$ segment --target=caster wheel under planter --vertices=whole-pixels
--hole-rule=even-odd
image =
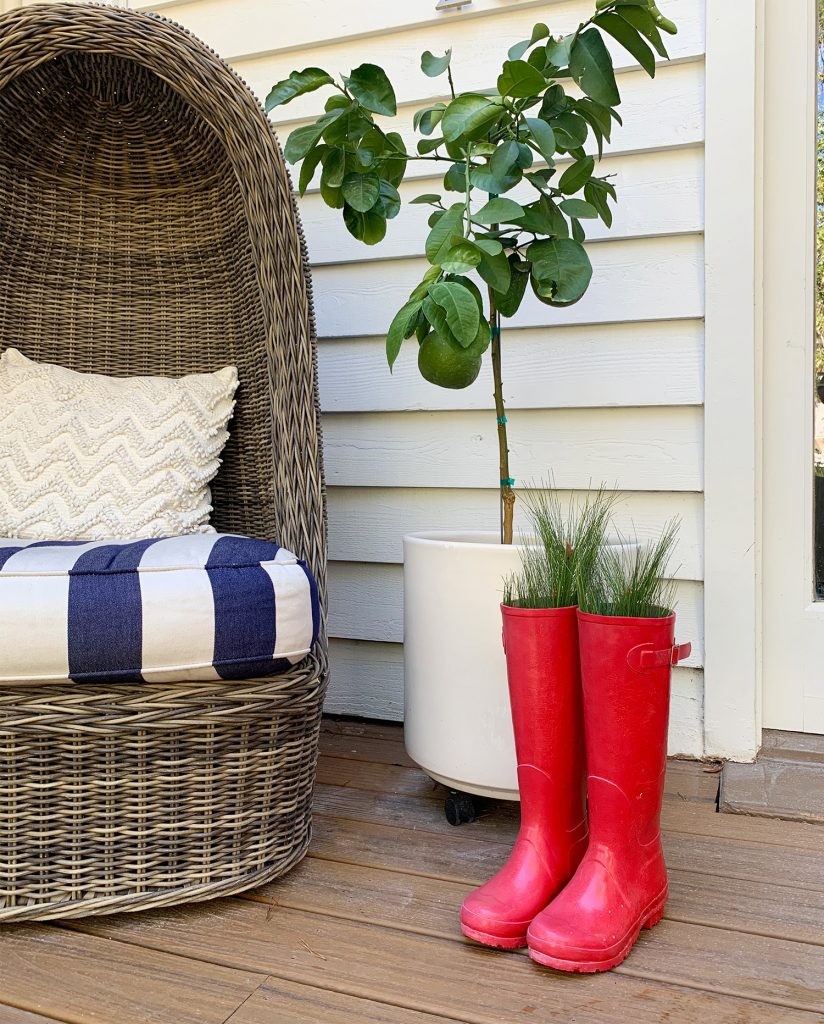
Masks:
[[[455,826],[473,822],[478,815],[479,807],[475,797],[470,794],[458,791],[451,791],[446,798],[444,804],[444,810],[446,818],[450,825]]]

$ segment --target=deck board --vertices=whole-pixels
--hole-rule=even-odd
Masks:
[[[285,878],[241,897],[139,914],[83,919],[69,924],[10,926],[0,930],[0,1024],[84,1024],[88,1022],[214,1024],[517,1024],[570,1019],[595,1024],[712,1021],[717,1024],[823,1024],[824,1015],[824,827],[717,815],[714,808],[717,776],[703,764],[679,761],[670,764],[663,818],[672,892],[663,923],[640,939],[628,961],[606,976],[567,976],[535,967],[524,953],[491,953],[461,939],[456,913],[463,896],[502,864],[517,830],[517,805],[491,803],[479,821],[455,830],[444,822],[443,791],[410,764],[397,726],[331,721],[322,730],[314,837],[309,857]]]
[[[265,981],[265,975],[227,968],[107,940],[57,926],[12,924],[0,928],[0,1001],[21,1009],[78,1024],[99,1024],[103,1022],[138,1024],[156,1024],[160,1019],[182,1024],[221,1024]]]

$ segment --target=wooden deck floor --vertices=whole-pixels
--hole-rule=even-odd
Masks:
[[[630,958],[613,973],[595,976],[564,975],[536,967],[523,953],[489,952],[462,940],[457,928],[457,909],[464,895],[502,864],[517,829],[514,807],[500,804],[477,822],[454,830],[442,818],[443,793],[408,762],[398,727],[327,722],[323,737],[314,839],[310,855],[289,877],[245,897],[150,913],[88,919],[71,924],[0,927],[0,1024],[92,1024],[441,1024],[448,1021],[478,1024],[619,1024],[639,1022],[734,1024],[824,1021],[824,826],[715,814],[716,777],[700,765],[674,762],[669,772],[664,819],[672,891],[665,920],[651,932],[644,932]]]

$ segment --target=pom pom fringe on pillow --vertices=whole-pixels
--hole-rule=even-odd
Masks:
[[[210,533],[211,492],[208,486],[220,467],[220,455],[229,436],[227,426],[233,411],[238,378],[236,367],[175,378],[139,376],[118,378],[92,373],[82,373],[53,364],[33,362],[11,347],[0,358],[0,536],[47,540],[142,539],[193,533]]]

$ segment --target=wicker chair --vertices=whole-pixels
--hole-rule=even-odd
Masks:
[[[13,344],[34,359],[115,375],[176,375],[237,364],[241,382],[231,438],[213,493],[217,530],[277,540],[306,559],[316,575],[325,608],[325,500],[316,383],[316,346],[306,254],[286,168],[265,114],[244,84],[213,52],[180,27],[160,17],[109,7],[53,4],[31,6],[0,18],[0,348]],[[50,686],[0,689],[0,921],[68,917],[147,908],[235,893],[288,871],[306,852],[321,707],[328,673],[324,630],[314,653],[285,675],[236,683]]]

